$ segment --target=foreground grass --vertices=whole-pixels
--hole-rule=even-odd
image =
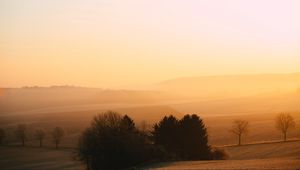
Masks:
[[[230,156],[229,160],[205,161],[190,161],[168,162],[158,163],[143,167],[140,169],[169,170],[178,170],[219,169],[300,169],[300,141],[291,141],[287,142],[259,143],[240,146],[228,146],[224,148]],[[84,170],[85,166],[73,159],[73,149],[69,148],[62,148],[57,150],[53,148],[24,147],[14,146],[0,146],[0,170],[21,170],[19,169],[33,170]]]
[[[72,150],[68,149],[57,149],[59,150],[46,148],[26,147],[21,147],[13,146],[15,147],[2,146],[0,149],[0,169],[5,170],[19,170],[23,169],[30,170],[64,170],[68,169],[73,170],[83,170],[84,166],[79,162],[73,160],[72,155]]]
[[[256,169],[258,170],[263,169],[280,169],[282,170],[295,169],[295,170],[300,168],[300,159],[292,158],[272,158],[268,159],[262,159],[240,160],[229,160],[207,161],[188,161],[172,162],[158,163],[147,167],[143,167],[146,169],[163,170],[185,170],[218,169]]]

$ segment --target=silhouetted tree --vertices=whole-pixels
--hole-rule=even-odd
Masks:
[[[0,145],[2,145],[5,137],[5,133],[4,129],[0,128]]]
[[[287,132],[292,129],[295,128],[296,123],[295,122],[292,116],[288,113],[280,113],[276,118],[275,125],[278,130],[282,132],[284,141],[286,141],[287,136]]]
[[[186,115],[179,121],[173,116],[164,117],[159,123],[155,124],[153,134],[154,145],[158,145],[163,146],[167,151],[169,153],[177,158],[180,158],[186,160],[196,160],[202,159],[204,160],[211,159],[211,150],[208,144],[208,140],[207,131],[202,119],[198,116],[194,114],[192,115]]]
[[[39,139],[39,146],[42,147],[42,143],[44,139],[46,134],[44,130],[45,129],[36,129],[35,133],[35,137],[38,141]]]
[[[191,115],[185,115],[179,122],[180,132],[179,130],[180,136],[180,141],[181,155],[183,159],[192,160],[206,160],[211,159],[211,149],[209,145],[208,144],[208,139],[207,130],[203,121],[200,117],[195,114]]]
[[[132,132],[136,130],[134,121],[128,116],[126,114],[123,118],[122,116],[121,123],[121,128],[126,131]]]
[[[87,165],[87,169],[91,170],[108,169],[124,169],[146,161],[150,159],[153,155],[152,148],[141,133],[137,130],[133,121],[130,117],[126,115],[123,117],[115,112],[109,111],[102,114],[95,116],[90,125],[82,134],[80,138],[77,152],[77,158],[83,162]]]
[[[15,130],[16,137],[22,141],[22,145],[23,147],[25,146],[25,142],[27,139],[27,125],[25,124],[18,124],[16,131]]]
[[[178,155],[179,149],[179,141],[180,135],[178,129],[179,131],[179,121],[172,115],[168,116],[165,116],[161,121],[154,125],[154,131],[152,132],[154,143],[155,145],[159,145],[163,146],[166,150],[172,154]]]
[[[245,120],[235,120],[233,123],[232,127],[230,131],[231,132],[236,135],[238,136],[238,145],[241,145],[242,144],[241,139],[242,141],[242,135],[248,132],[249,122]]]
[[[64,137],[65,133],[64,129],[61,127],[55,127],[53,131],[52,132],[53,141],[55,144],[56,149],[58,149],[58,147],[60,143],[62,138]]]

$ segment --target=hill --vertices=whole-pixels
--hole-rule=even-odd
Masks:
[[[187,161],[171,162],[157,163],[146,167],[146,169],[165,170],[181,170],[220,169],[258,169],[256,170],[265,169],[295,169],[295,170],[300,168],[300,141],[292,141],[294,142],[278,143],[260,143],[251,145],[226,147],[226,152],[230,155],[229,160],[203,161]]]
[[[227,75],[211,76],[189,77],[185,77],[168,80],[160,83],[156,85],[156,90],[167,92],[188,98],[193,99],[222,99],[243,97],[248,96],[252,96],[260,94],[273,93],[280,93],[284,92],[293,91],[300,87],[300,73],[292,73],[290,74],[259,74],[237,75]]]
[[[145,91],[123,90],[114,90],[95,88],[76,87],[70,86],[53,86],[51,87],[34,87],[12,88],[0,88],[0,114],[6,113],[19,112],[55,107],[72,106],[88,105],[99,104],[133,104],[150,104],[157,103],[164,100],[168,100],[173,97],[163,92],[153,91]]]

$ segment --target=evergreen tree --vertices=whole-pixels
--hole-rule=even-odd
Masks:
[[[185,115],[179,122],[180,132],[180,141],[181,155],[183,159],[192,160],[200,160],[198,159],[204,160],[211,159],[211,149],[209,145],[208,144],[208,138],[207,131],[202,119],[198,116],[194,114],[192,115]]]
[[[168,152],[178,155],[178,141],[180,137],[178,132],[179,128],[178,120],[172,115],[168,116],[165,116],[159,123],[155,124],[153,133],[154,144],[163,146]]]
[[[133,120],[127,115],[126,115],[122,117],[121,122],[121,129],[126,131],[131,132],[135,130],[136,130],[135,124]]]

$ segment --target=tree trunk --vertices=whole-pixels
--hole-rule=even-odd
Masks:
[[[286,142],[286,132],[284,132],[284,142]]]
[[[240,133],[238,137],[239,137],[238,145],[241,145],[241,134]]]
[[[25,144],[25,139],[22,139],[22,145],[24,148]]]
[[[56,143],[56,149],[58,149],[58,142],[56,140],[55,145]]]
[[[42,140],[40,140],[40,147],[42,147]]]

